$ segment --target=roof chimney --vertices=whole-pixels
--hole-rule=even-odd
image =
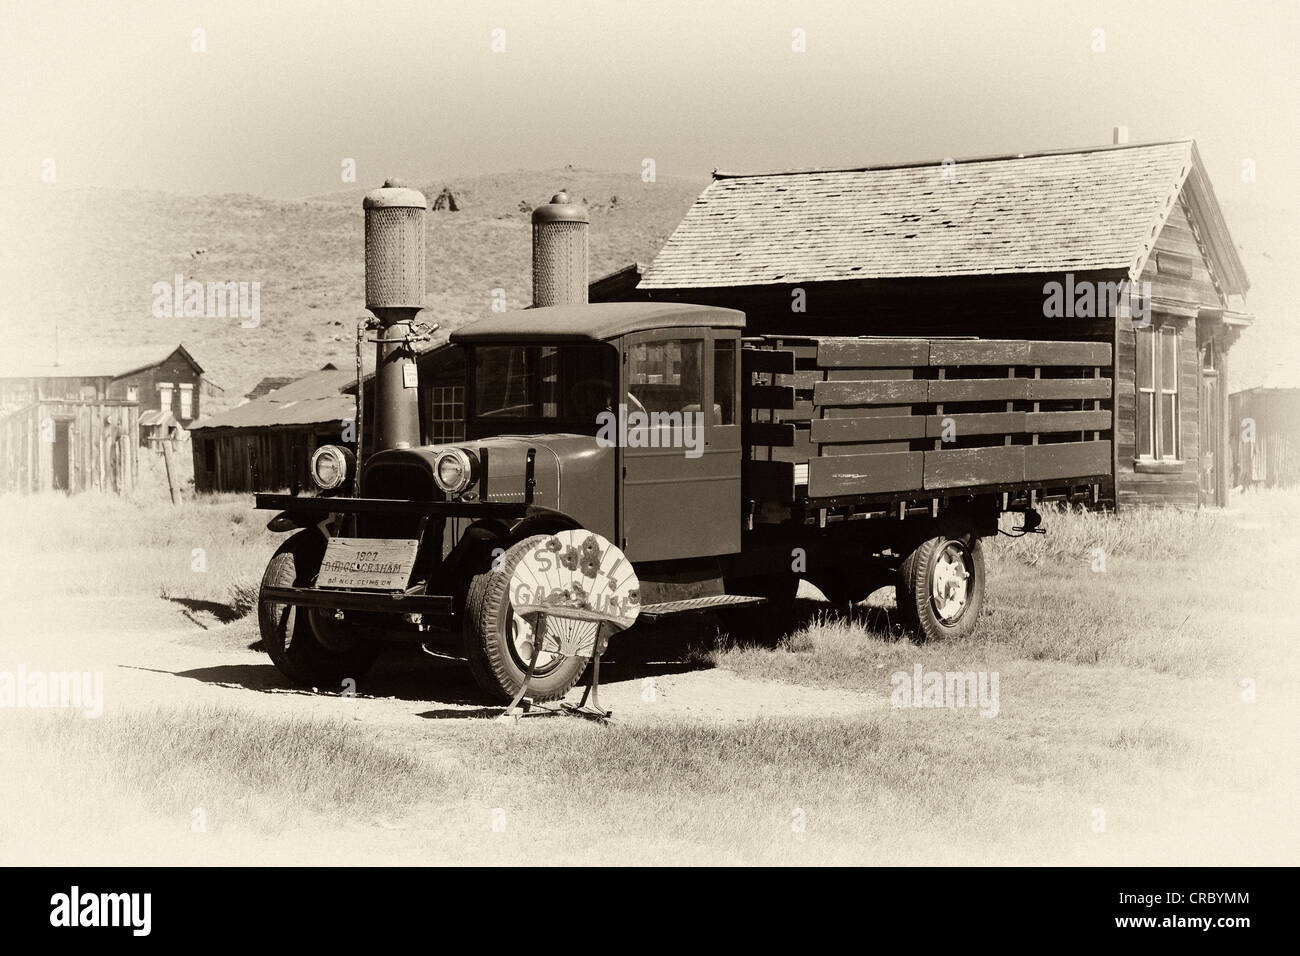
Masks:
[[[1129,143],[1129,132],[1127,126],[1115,126],[1113,129],[1113,145],[1120,145]]]

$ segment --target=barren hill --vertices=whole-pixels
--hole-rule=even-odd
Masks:
[[[363,313],[362,188],[307,199],[277,200],[243,194],[200,196],[93,188],[52,188],[1,193],[9,226],[0,238],[0,327],[6,351],[42,364],[53,360],[56,322],[63,358],[185,344],[226,393],[224,404],[235,404],[262,376],[306,372],[327,362],[352,362],[354,320]],[[707,180],[665,177],[645,184],[638,174],[561,169],[502,173],[455,179],[409,179],[432,200],[446,187],[455,195],[460,211],[429,213],[427,306],[445,331],[489,313],[494,289],[502,289],[512,310],[530,303],[529,210],[563,187],[591,209],[592,278],[636,260],[648,263]],[[260,282],[258,327],[243,328],[238,318],[156,318],[152,312],[154,283],[172,283],[175,275],[201,282]]]

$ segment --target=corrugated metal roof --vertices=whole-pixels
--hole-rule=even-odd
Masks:
[[[653,262],[638,288],[665,289],[777,284],[858,279],[1129,269],[1148,251],[1194,162],[1194,144],[1187,141],[919,165],[741,175],[720,174],[695,203]]]
[[[327,369],[313,373],[279,388],[262,398],[206,418],[189,426],[191,431],[212,428],[228,427],[239,428],[326,423],[352,418],[356,411],[353,397],[342,394],[342,389],[355,380],[355,371]]]

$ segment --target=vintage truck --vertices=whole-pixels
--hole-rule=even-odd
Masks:
[[[621,548],[640,578],[641,622],[685,612],[741,613],[763,602],[774,621],[792,604],[801,577],[837,602],[857,601],[884,584],[896,584],[898,620],[922,640],[969,633],[978,623],[986,585],[981,540],[998,532],[1003,512],[1023,512],[1022,530],[1038,526],[1036,504],[1047,498],[1094,503],[1111,470],[1111,347],[1108,343],[944,338],[745,335],[745,314],[726,308],[651,302],[557,305],[495,315],[452,332],[451,343],[465,352],[464,441],[420,445],[410,378],[404,375],[418,294],[406,293],[400,308],[370,289],[369,274],[386,268],[368,222],[368,303],[380,317],[374,451],[358,470],[351,450],[333,444],[316,450],[310,466],[317,494],[259,494],[258,507],[279,511],[269,527],[294,531],[271,559],[262,584],[258,616],[267,653],[286,676],[308,686],[332,687],[363,674],[388,642],[416,641],[463,656],[486,697],[506,701],[520,689],[531,650],[529,625],[512,611],[506,584],[520,556],[556,531],[581,528],[598,533]],[[582,675],[588,659],[541,656],[528,690],[536,701],[562,697]],[[375,208],[393,200],[381,189]]]

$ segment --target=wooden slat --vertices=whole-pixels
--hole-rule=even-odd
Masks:
[[[1028,343],[1029,351],[1027,365],[1038,366],[1109,366],[1111,362],[1111,344],[1106,342],[1075,342],[1033,341]]]
[[[822,367],[907,367],[926,366],[931,343],[924,339],[832,338],[824,338],[817,347],[817,364]]]
[[[815,385],[813,403],[818,406],[839,405],[897,404],[926,401],[927,382],[923,380],[901,379],[897,380],[875,380],[820,382]]]
[[[921,416],[898,415],[885,417],[828,418],[813,420],[811,424],[811,438],[814,443],[840,443],[899,440],[925,437],[925,419]]]
[[[924,452],[924,486],[926,490],[1019,482],[1024,480],[1024,446],[997,446],[981,448],[935,450]]]
[[[1041,433],[1095,430],[1108,430],[1111,426],[1111,412],[1107,410],[1088,410],[1086,411],[1039,412],[1026,413],[1023,430],[1030,433]]]
[[[945,422],[951,420],[956,437],[974,435],[1023,433],[1027,430],[1025,426],[1026,412],[999,412],[976,414],[936,414],[927,416],[926,437],[941,437],[944,431]]]
[[[1024,478],[1029,481],[1064,478],[1078,478],[1109,474],[1111,459],[1111,444],[1108,440],[1049,444],[1042,444],[1025,447]]]
[[[770,460],[774,460],[790,462],[802,462],[818,455],[818,447],[811,442],[808,428],[797,428],[791,445],[786,447],[778,446],[770,446]]]
[[[806,399],[796,399],[792,409],[775,409],[774,414],[776,420],[782,422],[805,422],[811,419],[814,413],[814,406],[812,402]]]
[[[1005,340],[943,341],[931,342],[929,361],[930,366],[973,366],[1028,365],[1029,343],[1022,340]]]
[[[809,461],[808,495],[810,499],[897,491],[901,492],[921,490],[924,459],[921,451],[849,456],[819,457]]]
[[[789,410],[794,408],[795,401],[794,388],[787,386],[765,385],[751,385],[744,386],[744,399],[746,407],[752,409],[756,408]]]
[[[779,461],[750,461],[742,461],[742,469],[744,492],[750,499],[790,502],[795,499],[795,486],[794,463]]]
[[[753,373],[770,373],[774,374],[791,373],[795,371],[795,356],[793,351],[778,349],[766,349],[742,348],[741,352],[742,360],[742,371],[747,376]]]
[[[824,372],[818,369],[806,369],[778,375],[773,384],[792,387],[799,391],[811,391],[816,383],[823,380]]]
[[[1013,400],[1026,398],[1029,379],[1000,378],[996,379],[952,379],[929,381],[928,402],[986,401],[991,400]]]
[[[795,442],[795,425],[787,423],[747,422],[742,425],[743,444],[748,445],[755,445],[792,447]]]
[[[1111,378],[1088,378],[1086,379],[1024,379],[1028,384],[1028,392],[1026,398],[1034,400],[1090,399],[1110,398],[1111,394]]]

